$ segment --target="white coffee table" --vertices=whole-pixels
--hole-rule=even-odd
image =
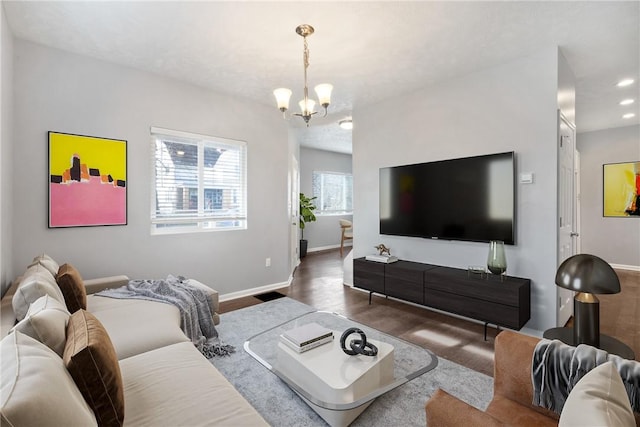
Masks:
[[[375,398],[421,375],[437,366],[437,357],[428,350],[357,323],[335,313],[323,312],[313,312],[298,317],[250,338],[244,345],[245,350],[268,369],[280,378],[331,426],[347,426],[373,402]],[[334,341],[299,354],[280,342],[279,336],[284,332],[313,321],[334,331]],[[344,330],[356,326],[365,332],[367,340],[378,346],[378,356],[350,356],[341,351],[340,338]]]

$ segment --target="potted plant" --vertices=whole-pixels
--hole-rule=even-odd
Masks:
[[[303,193],[300,193],[299,198],[299,209],[300,215],[299,222],[299,226],[301,230],[300,249],[300,258],[304,258],[306,256],[308,244],[308,241],[304,239],[304,231],[306,223],[316,221],[316,217],[313,211],[317,208],[312,202],[318,197],[307,198]]]

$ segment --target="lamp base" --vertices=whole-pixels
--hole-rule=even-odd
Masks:
[[[585,344],[600,348],[599,299],[595,295],[588,293],[577,293],[574,298],[574,324],[573,328],[574,340],[574,345]]]

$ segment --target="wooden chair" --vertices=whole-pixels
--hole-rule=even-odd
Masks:
[[[352,222],[344,219],[339,220],[341,231],[340,255],[343,256],[343,252],[344,242],[348,240],[353,240]]]

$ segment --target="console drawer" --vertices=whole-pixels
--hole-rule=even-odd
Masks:
[[[528,319],[519,319],[519,308],[506,305],[484,301],[460,295],[455,295],[445,292],[438,291],[431,289],[425,297],[425,305],[445,311],[476,319],[481,321],[516,329],[520,329]]]
[[[380,263],[373,262],[362,259],[354,259],[354,286],[363,289],[373,292],[384,294],[385,290],[385,265]]]
[[[499,276],[469,276],[467,271],[443,267],[439,267],[425,272],[425,288],[445,292],[454,293],[458,295],[515,307],[519,305],[521,288],[522,284],[518,282],[517,278],[506,277],[501,279]]]
[[[424,302],[424,290],[422,282],[418,283],[393,277],[387,276],[385,282],[385,289],[387,295],[408,301],[423,304]]]

